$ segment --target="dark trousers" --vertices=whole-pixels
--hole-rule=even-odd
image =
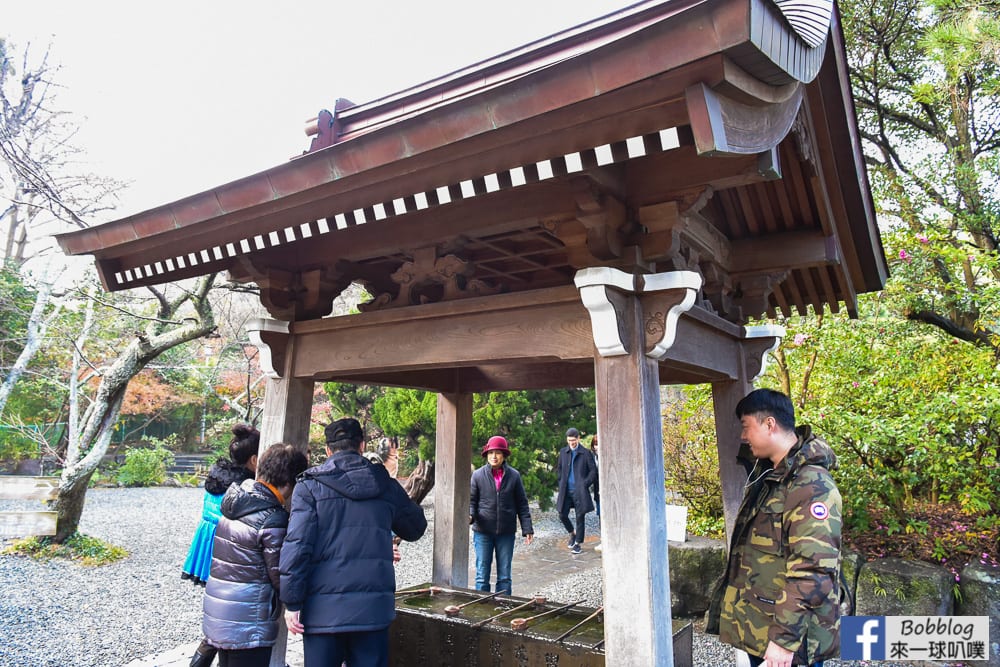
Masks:
[[[325,667],[345,665],[349,667],[388,667],[388,628],[382,630],[363,632],[352,632],[325,634],[303,634],[304,667]]]
[[[567,492],[563,505],[559,510],[559,518],[568,533],[575,532],[575,541],[580,544],[584,542],[586,512],[583,512],[576,508],[571,494]],[[575,529],[573,524],[569,519],[569,512],[571,508],[575,510]]]
[[[272,651],[272,647],[258,647],[258,648],[238,650],[218,650],[218,661],[219,667],[268,667]]]

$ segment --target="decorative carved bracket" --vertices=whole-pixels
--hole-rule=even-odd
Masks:
[[[662,267],[678,271],[687,270],[699,273],[703,281],[701,292],[703,299],[700,305],[730,320],[742,317],[731,298],[732,285],[728,275],[732,254],[731,242],[701,213],[714,194],[714,190],[709,187],[689,193],[685,199],[639,208],[639,220],[649,233],[643,247],[645,256],[656,260]]]
[[[582,301],[590,315],[595,345],[601,356],[622,356],[630,353],[623,320],[625,301],[629,295],[639,295],[645,319],[643,325],[645,337],[654,339],[644,352],[651,358],[660,359],[673,344],[678,316],[693,305],[696,294],[701,285],[701,277],[695,272],[682,271],[636,276],[608,267],[593,267],[579,270],[573,280],[580,291]]]
[[[789,271],[779,271],[756,274],[749,274],[732,278],[736,284],[732,296],[733,302],[745,312],[754,313],[764,312],[767,308],[767,301],[775,286],[779,284],[787,278]]]
[[[570,180],[576,207],[574,216],[556,219],[540,220],[539,224],[562,242],[566,248],[567,262],[574,267],[591,267],[608,264],[628,270],[635,268],[648,271],[651,265],[643,253],[648,231],[630,216],[626,203],[607,190],[605,185],[590,176],[580,176]]]
[[[698,273],[687,271],[677,271],[642,276],[643,283],[641,301],[643,306],[644,328],[647,340],[645,353],[648,357],[659,360],[665,356],[675,340],[677,321],[682,313],[690,309],[702,284],[702,278]]]
[[[247,256],[236,261],[230,271],[230,278],[236,282],[255,282],[260,289],[260,301],[274,319],[289,321],[297,321],[321,318],[331,312],[334,299],[351,284],[350,278],[329,267],[319,267],[294,273],[255,265]]]
[[[809,165],[811,171],[814,176],[817,172],[818,157],[814,142],[814,138],[813,133],[804,114],[800,112],[796,116],[791,129],[793,135],[795,139],[795,145],[798,156],[801,162]]]
[[[777,349],[786,333],[786,328],[776,325],[744,326],[744,340],[743,344],[745,352],[746,373],[752,383],[756,382],[763,374],[766,368],[767,355]]]
[[[259,352],[259,365],[263,373],[269,378],[278,378],[282,376],[285,367],[288,337],[289,337],[289,322],[264,318],[256,318],[249,321],[246,326],[247,331],[250,342],[256,346]]]
[[[732,282],[728,273],[717,264],[713,262],[705,262],[700,265],[704,281],[703,293],[708,304],[704,304],[707,310],[713,311],[728,320],[735,322],[744,320],[742,312],[734,303],[732,297]]]
[[[586,228],[586,244],[592,256],[599,260],[611,260],[622,256],[623,239],[626,223],[626,206],[616,198],[602,192],[590,179],[578,178],[571,181],[577,206],[577,220]]]
[[[626,344],[626,336],[622,326],[623,321],[625,296],[635,292],[635,277],[619,270],[607,267],[593,267],[580,270],[576,273],[574,281],[581,294],[581,299],[590,314],[595,345],[602,356],[617,356],[629,354]]]
[[[388,308],[459,299],[465,297],[495,294],[501,290],[501,286],[492,286],[481,280],[467,278],[475,270],[473,265],[453,253],[438,257],[437,248],[432,246],[414,250],[412,260],[403,263],[389,278],[400,287],[396,296],[386,293],[379,294],[373,301],[358,306],[364,312]]]

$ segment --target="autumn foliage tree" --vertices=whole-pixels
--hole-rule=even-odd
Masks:
[[[137,415],[153,419],[163,415],[176,407],[198,399],[193,395],[165,381],[154,369],[146,368],[137,374],[129,384],[122,402],[121,415]]]

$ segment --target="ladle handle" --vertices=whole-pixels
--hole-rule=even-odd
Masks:
[[[461,609],[469,605],[489,600],[494,598],[504,593],[506,591],[497,591],[492,594],[475,599],[457,606],[457,609]]]
[[[567,604],[544,612],[528,618],[524,619],[525,623],[524,628],[528,624],[540,618],[553,614],[565,611],[574,606],[578,605],[585,600],[581,600],[576,602]]]
[[[603,605],[594,610],[594,612],[558,637],[553,641],[560,642],[585,624],[598,616],[603,610]]]
[[[472,627],[480,627],[490,622],[509,614],[539,603],[533,600],[503,612],[494,616],[475,623]]]

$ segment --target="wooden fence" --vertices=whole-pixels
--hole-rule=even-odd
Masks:
[[[0,538],[54,535],[56,531],[56,511],[0,511]],[[55,499],[58,491],[59,477],[32,477],[1,475],[0,480],[0,500],[36,500],[43,501]]]

